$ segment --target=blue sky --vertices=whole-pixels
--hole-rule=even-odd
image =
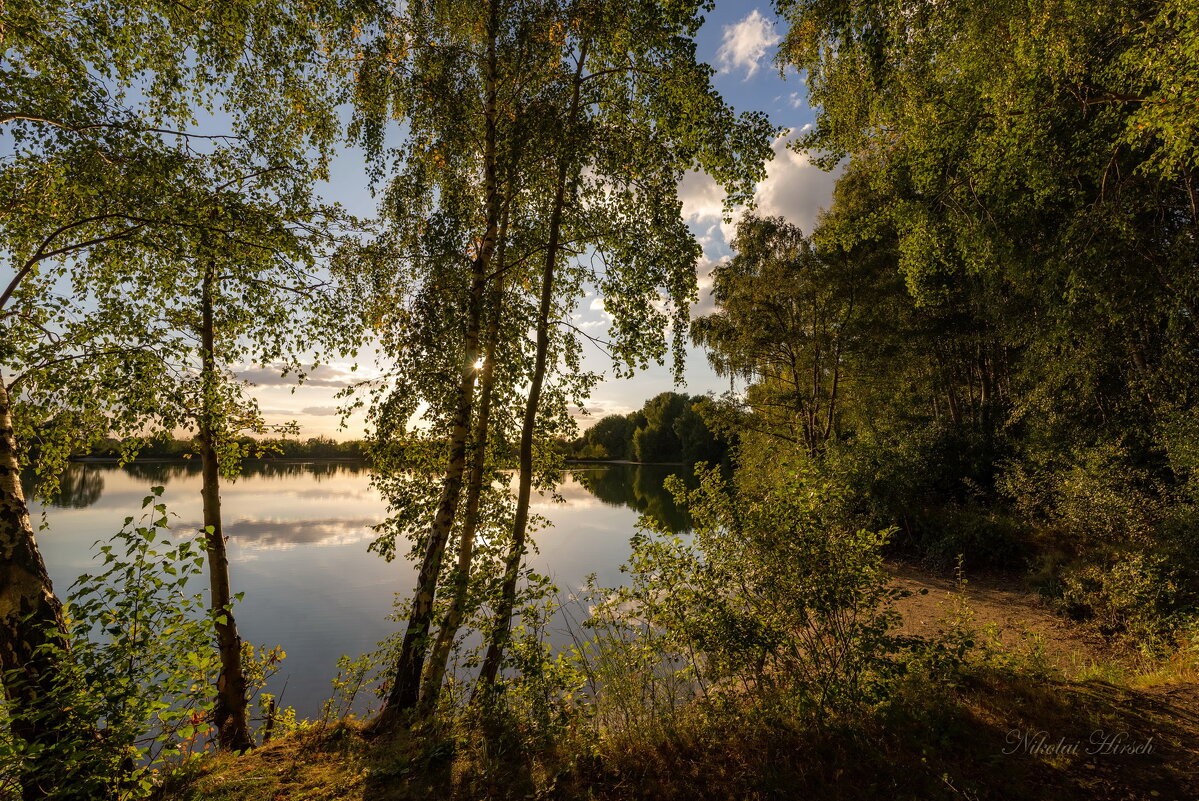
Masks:
[[[766,111],[774,123],[796,131],[814,122],[802,78],[792,70],[781,76],[773,61],[781,31],[769,3],[719,0],[698,35],[699,56],[716,68],[715,87],[738,111]],[[254,390],[269,422],[299,421],[304,437],[320,434],[353,439],[363,434],[361,418],[352,418],[347,429],[339,430],[334,395],[349,376],[347,363],[323,366],[305,385],[296,387],[264,371],[250,371],[242,375],[259,383]],[[785,148],[786,136],[775,142],[775,157],[769,166],[767,178],[757,186],[756,201],[760,213],[782,215],[810,232],[819,210],[830,202],[833,177],[812,165],[803,156]],[[675,387],[668,366],[655,367],[626,380],[607,378],[596,387],[588,408],[591,417],[577,416],[584,429],[604,415],[635,410],[656,393],[673,389],[698,394],[726,391],[730,384],[710,370],[702,350],[688,349],[684,387]],[[722,193],[711,179],[699,174],[687,177],[679,187],[685,216],[705,250],[699,271],[701,301],[692,311],[693,315],[712,311],[710,273],[713,266],[732,254],[728,246],[735,225],[722,222]],[[368,189],[360,152],[346,150],[335,163],[325,195],[359,216],[374,216],[375,202]],[[606,321],[601,302],[591,295],[580,304],[575,323],[601,335]],[[611,375],[608,359],[597,349],[589,348],[586,368]]]

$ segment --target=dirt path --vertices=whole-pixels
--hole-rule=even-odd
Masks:
[[[1100,637],[1059,616],[1034,592],[1017,579],[998,576],[971,576],[961,587],[952,579],[939,576],[909,564],[894,563],[888,566],[895,577],[895,586],[911,591],[913,595],[899,602],[898,607],[903,617],[902,629],[905,633],[928,635],[945,630],[951,620],[963,618],[979,631],[993,630],[1001,644],[1007,648],[1028,651],[1039,648],[1050,665],[1070,676],[1097,664],[1127,664],[1135,659],[1134,655],[1113,649]]]
[[[945,630],[952,620],[962,620],[978,631],[993,630],[1004,650],[1039,651],[1047,664],[1061,671],[1062,679],[1049,679],[1050,693],[1037,697],[1034,685],[1001,687],[990,696],[983,690],[967,700],[985,736],[987,726],[1000,733],[1023,730],[1050,733],[1068,742],[1093,743],[1094,732],[1111,732],[1154,745],[1154,753],[1135,758],[1110,755],[1044,759],[1054,767],[1045,779],[1057,787],[1053,793],[1061,798],[1130,799],[1193,801],[1199,797],[1199,685],[1192,671],[1176,671],[1166,677],[1135,653],[1114,647],[1099,636],[1061,616],[1017,578],[998,576],[974,576],[961,587],[953,580],[908,564],[889,564],[895,585],[914,594],[898,603],[905,633],[929,635]],[[991,797],[986,793],[963,793],[964,797]]]

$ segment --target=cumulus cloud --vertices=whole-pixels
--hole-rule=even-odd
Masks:
[[[577,406],[571,406],[568,411],[569,415],[573,418],[581,431],[591,427],[599,419],[605,415],[603,408],[589,403],[585,409]]]
[[[718,259],[703,259],[697,266],[697,280],[699,292],[699,301],[691,307],[690,313],[692,319],[714,313],[716,309],[716,303],[712,293],[714,282],[713,272],[716,266],[728,261],[729,257],[725,256]]]
[[[237,370],[237,377],[259,386],[290,386],[302,383],[308,386],[339,388],[349,386],[352,382],[350,371],[330,365],[320,365],[305,372],[306,377],[303,382],[298,381],[294,374],[282,375],[283,367],[278,365]]]
[[[805,234],[811,234],[822,210],[830,205],[838,172],[826,172],[810,162],[807,156],[789,149],[788,145],[805,130],[807,126],[802,129],[790,129],[772,143],[774,158],[767,166],[767,175],[755,188],[755,213],[764,216],[779,216],[800,227]],[[705,251],[705,256],[697,266],[699,300],[690,310],[692,319],[713,313],[716,306],[711,294],[713,283],[712,273],[715,267],[730,257],[720,252],[732,245],[738,220],[747,212],[744,208],[734,209],[729,222],[723,220],[722,210],[723,192],[715,181],[704,173],[690,173],[680,182],[679,191],[685,219],[700,229],[697,235]]]
[[[586,412],[578,407],[571,407],[570,413],[578,425],[581,431],[588,429],[604,417],[615,414],[624,415],[632,411],[632,408],[613,400],[600,398],[591,400],[587,403]]]
[[[838,172],[826,172],[810,162],[807,156],[789,149],[788,145],[805,130],[807,126],[802,129],[790,129],[772,143],[774,158],[767,164],[767,176],[755,188],[756,213],[765,216],[780,216],[797,225],[806,233],[811,233],[821,210],[830,205]],[[702,173],[690,173],[680,183],[679,192],[684,204],[684,219],[705,227],[699,236],[707,251],[713,249],[716,225],[725,244],[731,244],[737,220],[746,212],[743,208],[734,210],[731,222],[724,222],[720,212],[723,192],[713,179]]]
[[[804,129],[792,129],[773,142],[774,159],[768,165],[766,178],[758,184],[755,193],[758,214],[765,216],[780,216],[797,225],[808,235],[814,228],[820,211],[830,205],[838,172],[827,172],[810,162],[807,156],[789,149],[788,145]]]
[[[722,43],[717,53],[717,59],[723,73],[742,69],[746,70],[746,81],[755,74],[768,49],[774,46],[781,40],[774,30],[774,24],[756,9],[741,21],[724,27]]]
[[[687,173],[679,183],[678,193],[682,206],[682,214],[685,220],[697,222],[718,221],[722,218],[724,192],[714,179],[702,172],[692,171]]]

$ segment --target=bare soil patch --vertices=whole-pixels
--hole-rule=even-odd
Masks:
[[[1140,663],[1139,657],[1126,649],[1119,648],[1085,627],[1060,615],[1037,593],[1029,588],[1017,577],[1001,575],[971,575],[960,584],[955,578],[939,575],[907,563],[892,563],[890,568],[895,578],[894,585],[913,593],[910,597],[900,600],[897,606],[903,618],[902,631],[909,634],[928,635],[944,632],[955,617],[968,616],[976,629],[992,631],[1003,646],[1015,649],[1041,647],[1049,664],[1070,676],[1089,666],[1100,663],[1115,663],[1133,667]]]

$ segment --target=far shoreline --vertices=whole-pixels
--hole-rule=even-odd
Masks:
[[[326,457],[274,456],[272,457],[245,457],[242,462],[283,462],[294,463],[317,462],[365,462],[369,460],[364,456],[330,456]],[[189,463],[194,459],[184,456],[152,456],[150,457],[139,457],[123,462],[127,464],[172,463]],[[68,460],[73,463],[92,464],[122,464],[121,458],[108,456],[73,456]],[[199,465],[198,456],[195,460]]]
[[[332,463],[357,463],[370,461],[366,456],[270,456],[266,457],[245,457],[242,462],[254,462],[305,463],[309,462]],[[686,462],[641,462],[630,460],[613,460],[582,458],[566,458],[565,465],[594,465],[599,466],[612,465],[686,467]],[[188,463],[193,460],[187,456],[161,456],[139,457],[123,462],[127,464],[178,463]],[[114,456],[88,456],[73,456],[69,458],[70,463],[87,464],[122,464],[121,458]]]

